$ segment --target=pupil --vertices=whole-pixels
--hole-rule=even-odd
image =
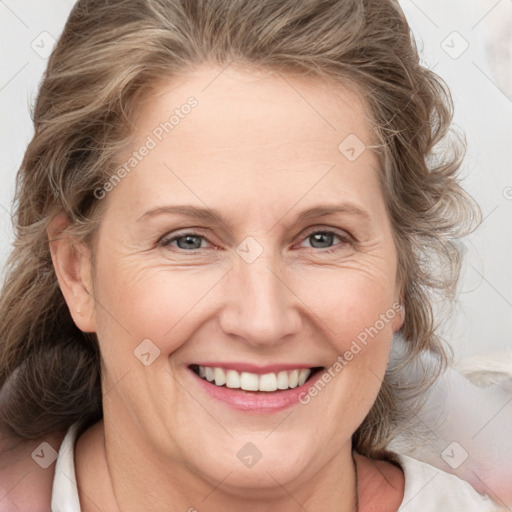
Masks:
[[[193,248],[195,249],[200,247],[201,242],[199,237],[194,235],[188,235],[186,236],[180,237],[178,240],[178,246],[181,248]],[[183,239],[184,243],[182,244],[180,243]],[[194,241],[199,242],[194,244]]]
[[[313,241],[312,246],[315,247],[315,242],[320,242],[321,245],[323,240],[324,244],[327,241],[328,244],[332,243],[332,240],[333,234],[327,233],[318,233],[313,235],[312,236]]]

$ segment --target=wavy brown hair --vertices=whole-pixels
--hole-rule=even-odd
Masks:
[[[441,152],[439,144],[448,134],[453,113],[453,103],[447,86],[437,75],[420,64],[417,48],[404,14],[395,0],[111,0],[80,0],[75,4],[44,74],[33,113],[34,131],[18,173],[15,200],[15,242],[9,259],[0,305],[0,353],[1,417],[5,429],[27,439],[66,429],[73,423],[91,424],[102,417],[100,355],[95,334],[82,333],[74,324],[58,284],[50,256],[46,227],[57,213],[64,211],[71,222],[66,234],[92,245],[103,205],[92,193],[113,174],[117,152],[128,144],[135,127],[131,124],[137,105],[161,80],[177,80],[198,65],[212,63],[223,68],[231,63],[328,80],[353,88],[366,102],[381,164],[379,171],[398,253],[398,276],[406,318],[401,330],[408,350],[389,367],[376,402],[354,436],[354,448],[370,456],[383,455],[385,446],[406,418],[405,399],[413,397],[440,372],[447,359],[432,313],[432,298],[441,295],[452,297],[460,270],[460,259],[455,240],[470,230],[479,210],[459,185],[458,172],[464,154],[465,140],[452,137]],[[422,374],[408,382],[396,376],[425,350],[435,355],[436,367],[430,375]]]

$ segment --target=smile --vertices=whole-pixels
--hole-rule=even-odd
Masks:
[[[214,363],[192,364],[188,366],[189,374],[208,398],[245,413],[262,414],[272,414],[301,403],[299,397],[323,375],[324,367],[308,367],[304,365],[283,364],[261,367],[246,363],[233,363],[225,364],[219,361]]]
[[[262,374],[253,373],[244,371],[240,372],[236,370],[219,367],[213,367],[197,365],[192,365],[191,369],[203,379],[219,387],[223,386],[233,389],[240,389],[246,391],[273,392],[279,390],[286,390],[295,388],[304,384],[318,368],[300,368]]]

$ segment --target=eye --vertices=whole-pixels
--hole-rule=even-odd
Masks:
[[[319,252],[331,252],[342,248],[347,244],[353,243],[351,237],[345,232],[338,232],[331,230],[317,230],[309,232],[306,236],[304,240],[311,240],[311,249],[324,249]],[[202,249],[207,247],[200,247],[203,241],[210,244],[205,236],[195,232],[184,232],[170,237],[163,237],[157,244],[162,247],[173,247],[188,252]],[[341,242],[333,244],[336,238]]]
[[[191,232],[179,234],[170,238],[164,238],[159,241],[159,245],[163,247],[167,247],[169,246],[176,247],[183,250],[197,250],[202,248],[201,245],[202,240],[207,241],[205,237],[197,233]],[[173,243],[176,242],[176,245]]]
[[[352,242],[351,237],[345,232],[338,232],[330,230],[316,230],[307,234],[305,240],[309,240],[313,249],[326,249],[321,252],[332,252],[339,249]],[[341,242],[334,245],[332,245],[336,238]]]

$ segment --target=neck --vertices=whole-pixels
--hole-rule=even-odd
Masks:
[[[275,510],[282,512],[299,512],[305,509],[309,512],[357,512],[357,487],[356,466],[349,446],[344,447],[323,467],[314,470],[311,475],[286,480],[267,471],[265,483],[256,487],[241,487],[236,480],[237,466],[214,481],[208,481],[176,457],[165,460],[151,450],[143,440],[137,439],[124,425],[119,429],[100,422],[84,433],[77,442],[76,455],[77,480],[83,512],[96,509],[128,512],[146,509],[150,499],[152,511],[181,511],[200,512],[207,508],[209,512],[222,512],[243,510],[249,512],[267,512]]]

